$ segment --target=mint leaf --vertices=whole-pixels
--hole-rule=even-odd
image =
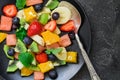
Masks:
[[[19,9],[23,9],[24,8],[26,4],[26,0],[16,0],[16,7]]]
[[[23,53],[20,53],[18,57],[19,61],[26,67],[30,67],[30,65],[31,65],[34,58],[32,54],[27,52]]]
[[[22,41],[27,34],[27,32],[24,28],[20,28],[16,33],[16,37],[20,39]]]

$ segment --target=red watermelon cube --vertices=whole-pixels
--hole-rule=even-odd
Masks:
[[[12,18],[4,16],[1,16],[1,19],[0,30],[5,31],[10,31],[12,26]]]
[[[14,34],[8,34],[6,40],[6,44],[9,46],[15,46],[17,41],[16,35]]]
[[[26,5],[29,6],[41,3],[43,3],[43,0],[26,0]]]

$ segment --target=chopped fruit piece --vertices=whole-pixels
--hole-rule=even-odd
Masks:
[[[72,20],[69,21],[60,27],[60,30],[62,31],[71,32],[69,31],[74,31],[75,29],[74,21]]]
[[[40,53],[36,55],[36,59],[39,63],[43,63],[48,61],[48,57],[47,54],[42,52],[43,53]]]
[[[4,16],[1,16],[1,19],[0,30],[6,31],[10,31],[12,26],[12,18]]]
[[[51,61],[47,61],[49,62],[41,63],[37,66],[39,66],[42,73],[48,72],[49,71],[54,68],[54,66]]]
[[[24,8],[24,12],[25,18],[27,22],[32,22],[35,18],[36,20],[37,14],[32,6],[30,7],[29,7],[25,9]],[[31,1],[32,0],[30,0],[30,1]],[[35,0],[33,0],[33,1],[34,1]]]
[[[64,24],[70,20],[71,18],[71,13],[70,9],[69,9],[66,7],[58,7],[54,9],[51,14],[55,13],[53,12],[58,12],[59,14],[59,18],[56,20],[57,24]]]
[[[9,64],[7,68],[7,72],[15,72],[18,68],[16,65],[17,62],[13,60],[11,60],[13,61],[9,60]],[[11,64],[11,62],[12,62],[12,63]]]
[[[45,5],[52,10],[56,8],[58,6],[59,2],[58,0],[48,0],[47,4]]]
[[[30,51],[35,52],[35,53],[39,52],[38,44],[36,42],[32,42],[32,43],[29,47]]]
[[[58,35],[49,31],[44,31],[46,32],[42,32],[41,34],[46,44],[46,45],[50,45],[54,43],[59,42],[60,39]]]
[[[30,68],[23,67],[21,70],[21,76],[30,76],[33,72],[33,70],[28,69]]]
[[[44,46],[43,46],[39,45],[38,47],[41,53],[42,52],[46,49]]]
[[[35,21],[31,23],[27,31],[27,35],[29,36],[33,36],[41,33],[43,29],[42,30],[42,25],[37,21]]]
[[[15,46],[17,41],[16,39],[16,35],[14,34],[8,34],[6,40],[6,44],[9,46]]]
[[[36,71],[38,72],[34,72],[34,80],[44,80],[44,73],[43,73],[39,71],[40,72]]]
[[[4,48],[3,48],[6,56],[8,57],[6,58],[13,59],[15,58],[13,56],[9,56],[8,54],[9,46],[8,45],[4,45]]]
[[[51,21],[47,23],[44,27],[45,29],[50,31],[53,32],[56,28],[56,21],[55,20],[51,20]]]
[[[61,32],[59,28],[57,26],[56,29],[55,28],[54,33],[58,34],[58,36]]]
[[[14,55],[14,58],[18,60],[18,55],[20,54],[16,52]]]
[[[0,43],[5,39],[6,39],[7,34],[5,33],[0,32]]]
[[[44,41],[42,37],[38,35],[35,35],[31,37],[34,41],[36,41],[39,45],[44,46],[45,42],[44,44]]]
[[[18,38],[17,43],[15,49],[16,52],[22,53],[27,51],[27,49],[24,43],[19,39]]]
[[[60,47],[62,48],[62,51],[57,54],[53,54],[60,60],[66,60],[67,56],[67,52],[65,48],[64,47]]]
[[[39,18],[39,22],[44,25],[48,22],[49,18],[49,14],[48,13],[44,13],[42,14],[41,14]]]
[[[57,48],[61,46],[57,43],[54,43],[50,45],[45,46],[47,47],[47,49]]]
[[[71,42],[69,37],[68,34],[66,34],[61,37],[59,42],[60,46],[65,47],[69,46],[70,44],[71,46]]]
[[[10,4],[3,7],[3,12],[6,16],[11,17],[15,17],[17,13],[17,9],[15,5],[14,4]]]
[[[67,53],[67,57],[66,62],[75,63],[77,63],[77,52],[70,51],[68,52]]]
[[[24,66],[19,60],[16,64],[17,67],[21,70]]]
[[[57,72],[55,71],[57,70],[50,70],[48,74],[51,79],[56,79],[58,76]]]
[[[41,3],[43,3],[43,0],[26,0],[26,5],[29,6]]]
[[[40,71],[40,68],[39,67],[35,65],[32,65],[28,68],[31,70],[36,71]]]
[[[24,10],[22,9],[22,10],[20,10],[17,13],[16,17],[18,17],[20,20],[21,21],[22,18],[22,22],[25,22],[25,15],[24,15]],[[22,23],[20,22],[20,23]]]

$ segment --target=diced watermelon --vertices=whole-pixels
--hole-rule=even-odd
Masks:
[[[38,47],[41,53],[42,52],[46,49],[44,46],[43,46],[39,45]]]
[[[54,43],[50,45],[45,46],[47,47],[47,49],[56,48],[60,47],[59,43]]]
[[[40,72],[34,72],[34,80],[44,80],[44,73]]]
[[[29,6],[41,3],[43,3],[43,0],[26,0],[26,5]]]
[[[61,37],[59,42],[60,46],[65,47],[69,46],[70,44],[71,46],[71,42],[69,37],[68,34],[66,34]]]
[[[0,30],[6,31],[10,31],[12,26],[12,18],[8,17],[2,15],[1,18]]]
[[[15,46],[17,41],[16,36],[15,34],[8,34],[6,40],[6,44],[9,46]]]

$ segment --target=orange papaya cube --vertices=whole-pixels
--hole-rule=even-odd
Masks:
[[[0,30],[5,31],[10,31],[12,26],[12,18],[4,16],[1,16],[1,19],[0,24],[1,22],[0,26]]]
[[[49,31],[44,31],[46,32],[42,32],[41,34],[46,44],[46,45],[50,45],[56,43],[57,41],[58,43],[60,39],[59,35],[58,35],[54,33]]]
[[[26,5],[29,6],[41,3],[43,3],[43,0],[26,0]]]
[[[6,40],[6,44],[9,46],[15,46],[17,41],[16,36],[15,34],[8,34]]]

